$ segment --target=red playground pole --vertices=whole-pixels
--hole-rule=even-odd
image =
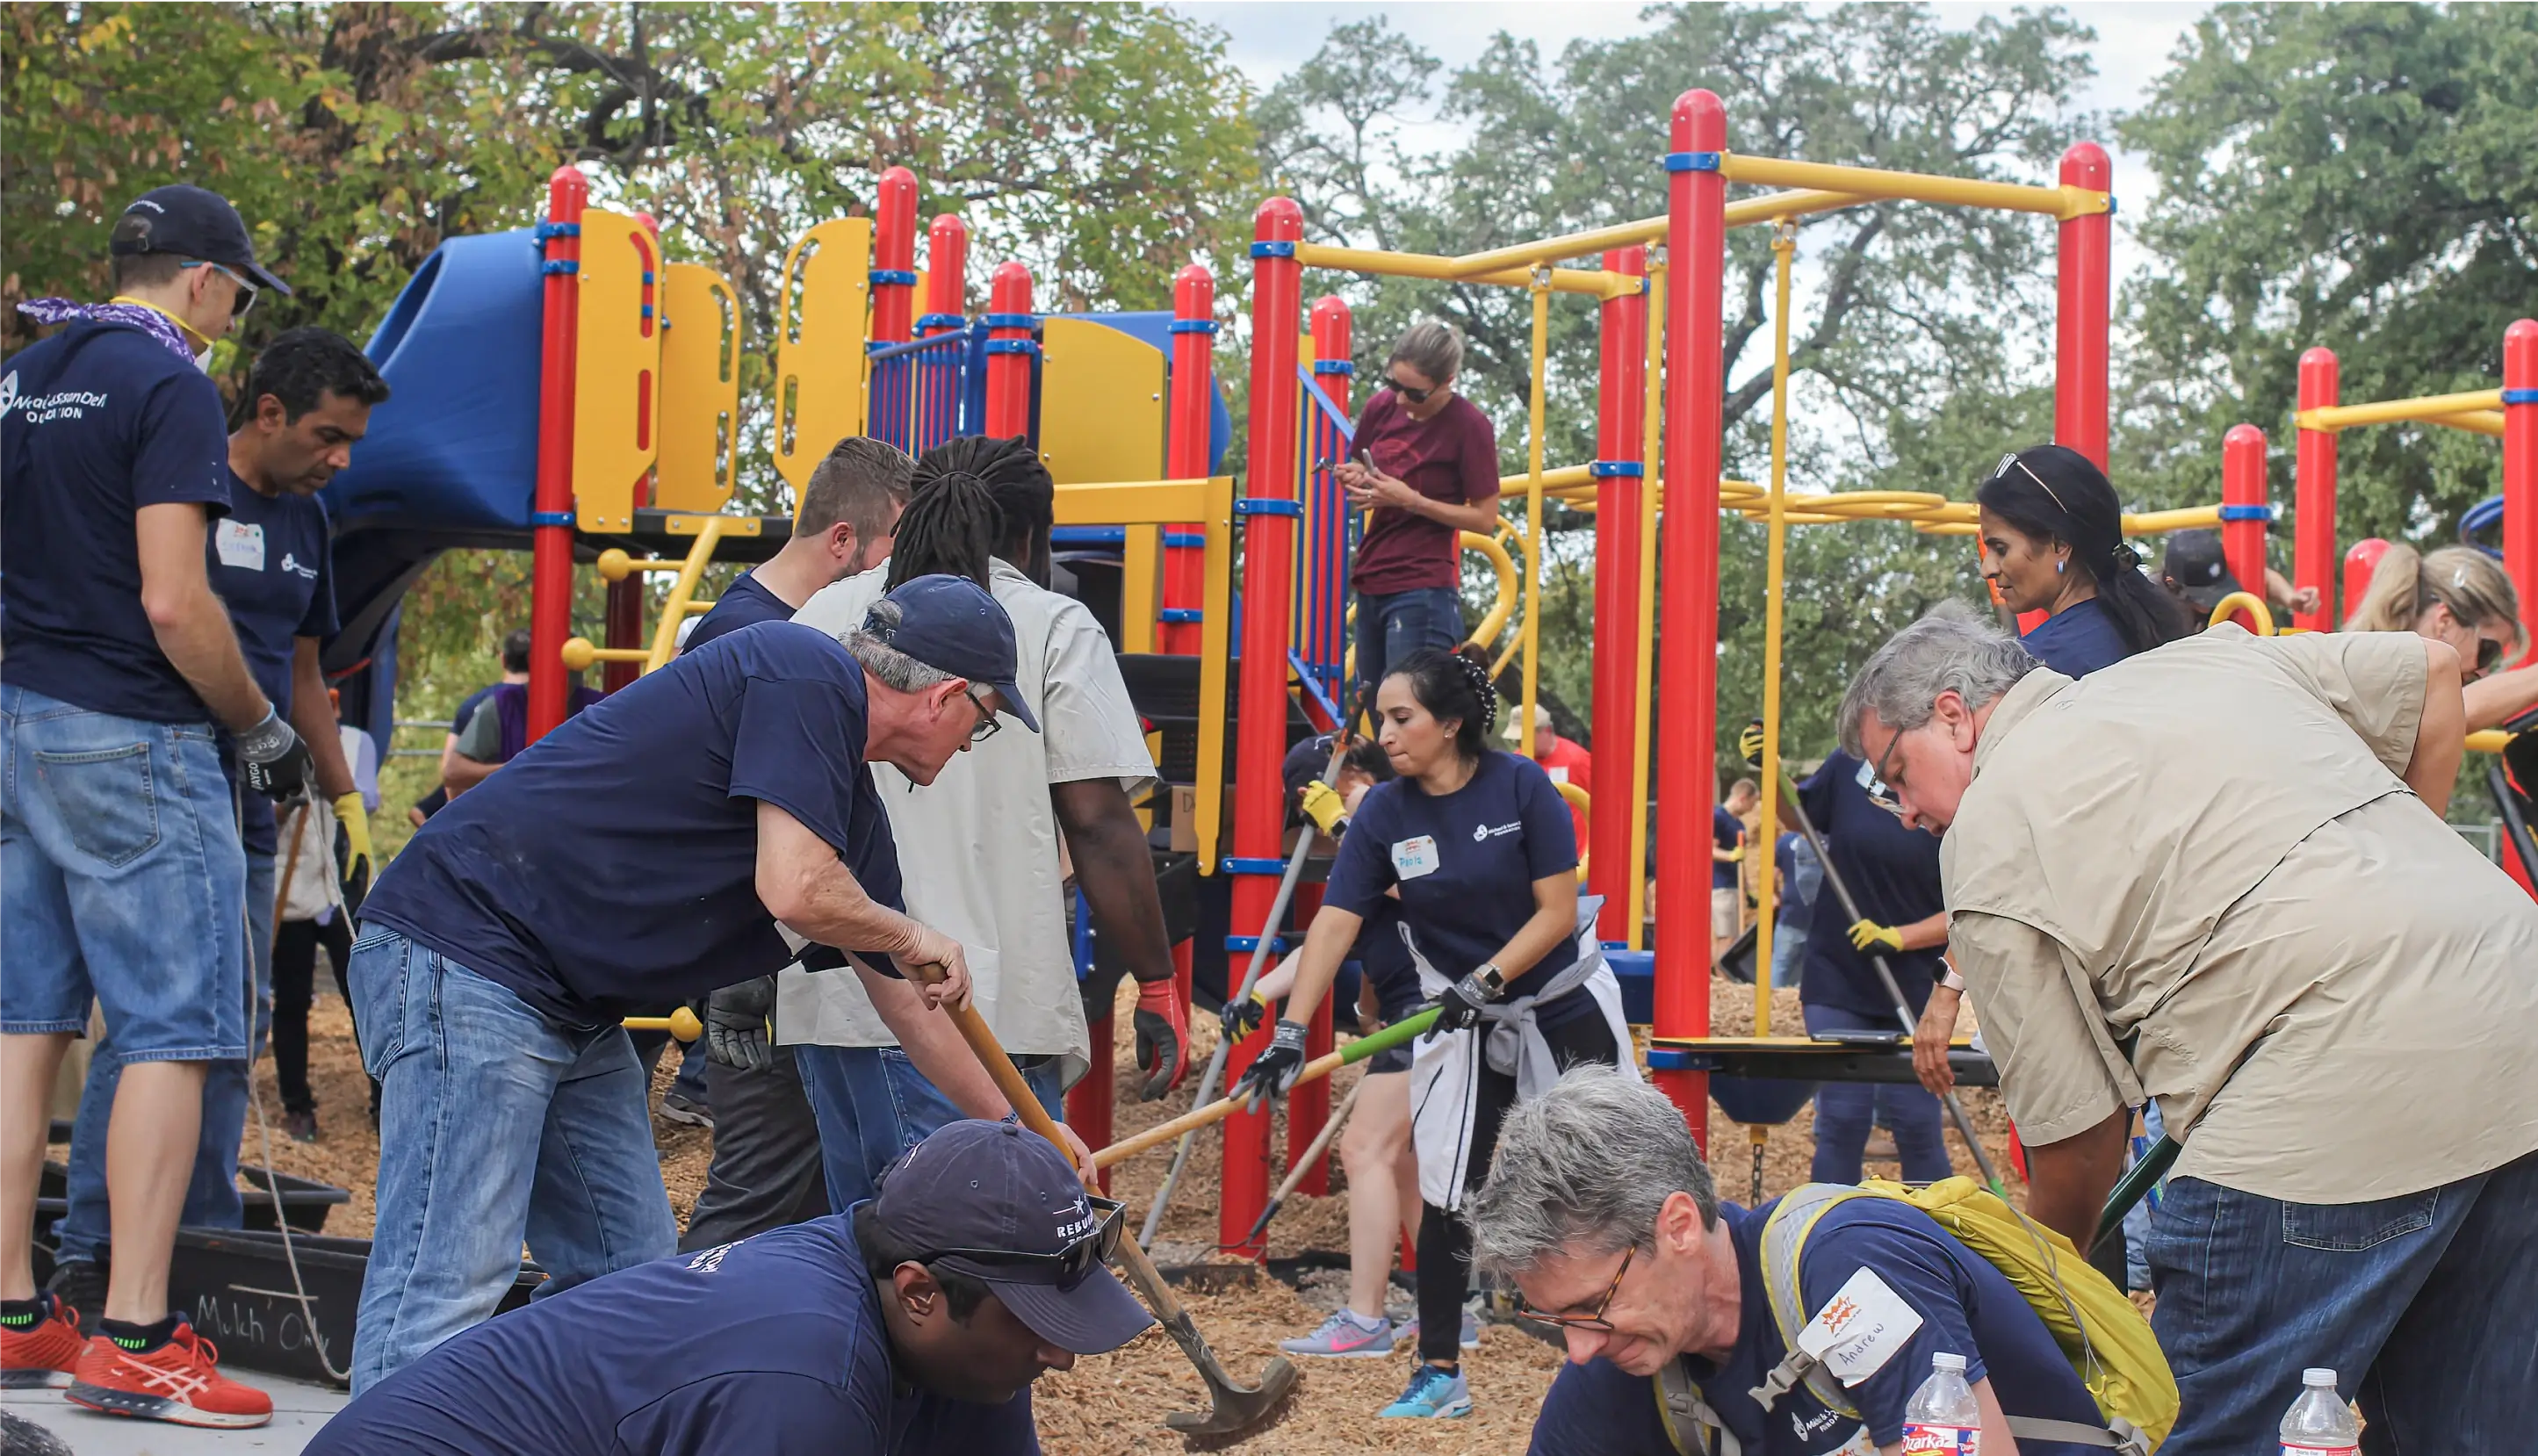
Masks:
[[[2503,366],[2505,427],[2503,476],[2504,516],[2501,533],[2505,569],[2519,594],[2523,628],[2538,644],[2538,320],[2523,317],[2506,326]],[[2538,660],[2538,647],[2522,662]]]
[[[1255,212],[1253,314],[1246,492],[1235,508],[1243,528],[1241,639],[1233,814],[1234,835],[1234,879],[1231,916],[1235,940],[1277,932],[1268,919],[1283,859],[1284,793],[1279,768],[1286,746],[1289,630],[1300,505],[1296,497],[1300,392],[1298,366],[1301,267],[1294,254],[1302,230],[1302,208],[1291,198],[1273,196]],[[1228,1249],[1258,1258],[1264,1246],[1245,1241],[1269,1192],[1269,1116],[1237,1112],[1225,1121],[1219,1241]],[[1226,1075],[1230,1087],[1269,1040],[1266,1026],[1231,1052]],[[1248,953],[1229,946],[1235,958]]]
[[[1031,339],[1033,278],[1028,268],[1018,261],[999,263],[991,277],[984,431],[991,437],[1007,438],[1028,435],[1030,428],[1032,367],[1031,357],[1036,348]]]
[[[2104,470],[2108,456],[2112,213],[2102,212],[2061,221],[2058,231],[2055,440],[2081,452]],[[2103,147],[2084,141],[2066,150],[2059,168],[2060,183],[2104,191],[2111,188],[2111,164]]]
[[[2267,442],[2263,431],[2255,426],[2240,423],[2226,431],[2223,448],[2222,534],[2226,564],[2244,590],[2261,598],[2265,596],[2267,514]],[[2252,614],[2241,610],[2232,620],[2253,630]]]
[[[1597,453],[1591,468],[1596,478],[1593,718],[1592,732],[1602,768],[1591,789],[1599,795],[1589,823],[1588,871],[1591,892],[1605,896],[1597,933],[1608,946],[1627,943],[1634,817],[1643,811],[1631,803],[1631,761],[1638,710],[1635,662],[1642,584],[1638,578],[1645,464],[1640,459],[1643,439],[1647,299],[1644,292],[1601,303]],[[1612,272],[1644,276],[1646,249],[1636,246],[1607,251],[1603,267]]]
[[[871,339],[877,343],[902,342],[908,340],[913,302],[916,180],[905,166],[891,166],[881,174],[878,187],[871,298]]]
[[[1716,787],[1716,642],[1723,385],[1722,294],[1725,258],[1724,180],[1717,167],[1728,141],[1724,106],[1712,92],[1695,89],[1677,98],[1670,126],[1668,258],[1673,274],[1667,343],[1662,591],[1657,681],[1672,708],[1657,716],[1655,748],[1658,792],[1671,811],[1659,817],[1655,868],[1657,919],[1653,1030],[1658,1037],[1708,1035],[1710,963],[1716,949],[1709,944],[1710,826]],[[1707,1134],[1707,1074],[1659,1063],[1653,1079],[1678,1105],[1704,1150]]]
[[[944,212],[931,221],[928,232],[927,314],[943,318],[958,318],[966,313],[965,276],[968,241],[967,227],[958,215]],[[929,325],[927,333],[940,332],[942,325]]]
[[[1167,476],[1175,480],[1207,476],[1213,408],[1214,282],[1208,267],[1193,263],[1178,270],[1173,285]],[[1169,524],[1164,531],[1164,575],[1159,646],[1164,653],[1193,655],[1200,652],[1205,535],[1199,522]]]
[[[2344,555],[2342,566],[2342,587],[2345,610],[2349,614],[2367,595],[2377,564],[2391,545],[2385,539],[2373,537],[2357,541]]]
[[[2299,428],[2296,432],[2295,491],[2295,587],[2316,587],[2320,599],[2317,611],[2294,614],[2294,625],[2307,630],[2332,630],[2340,616],[2336,599],[2336,526],[2337,437],[2333,431]],[[2335,406],[2339,395],[2339,363],[2332,350],[2313,346],[2299,359],[2297,404],[2300,411]],[[2348,590],[2342,608],[2348,612],[2357,598]]]
[[[539,230],[544,249],[540,419],[537,471],[531,516],[533,555],[530,672],[527,736],[532,743],[562,724],[566,716],[568,677],[560,654],[570,629],[574,526],[572,475],[580,227],[588,196],[588,182],[576,166],[560,166],[551,176],[548,218]]]

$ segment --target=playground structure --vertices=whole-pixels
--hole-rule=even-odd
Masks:
[[[868,432],[917,452],[959,434],[1030,435],[1056,480],[1057,554],[1113,635],[1167,782],[1188,788],[1189,824],[1169,824],[1198,876],[1232,884],[1227,954],[1286,944],[1268,921],[1287,822],[1279,763],[1296,735],[1340,726],[1351,700],[1346,623],[1355,521],[1327,466],[1347,456],[1355,348],[1344,300],[1302,301],[1305,267],[1523,288],[1533,306],[1526,471],[1502,483],[1524,506],[1494,538],[1465,537],[1496,568],[1500,597],[1473,634],[1521,684],[1514,708],[1529,736],[1536,704],[1545,501],[1595,514],[1594,737],[1619,813],[1587,814],[1587,888],[1606,897],[1599,929],[1637,1020],[1653,1024],[1648,1066],[1705,1142],[1712,1092],[1736,1114],[1737,1081],[1910,1074],[1846,1047],[1837,1068],[1771,1034],[1768,987],[1758,987],[1755,1037],[1736,1046],[1709,1040],[1708,825],[1715,783],[1719,513],[1729,509],[1768,528],[1764,782],[1778,777],[1784,536],[1790,526],[1896,519],[1933,536],[1972,535],[1973,507],[1923,492],[1793,493],[1787,484],[1788,320],[1797,219],[1884,200],[1992,208],[2054,218],[2059,241],[2055,439],[2106,463],[2112,216],[2107,156],[2092,143],[2070,149],[2051,187],[1764,159],[1732,153],[1719,99],[1695,90],[1673,107],[1665,215],[1455,258],[1310,244],[1294,200],[1263,202],[1252,241],[1247,457],[1240,484],[1222,470],[1230,424],[1214,382],[1215,278],[1201,265],[1179,270],[1169,314],[1035,314],[1028,269],[996,265],[984,313],[967,311],[968,236],[959,217],[935,218],[918,271],[914,175],[885,171],[873,216],[818,223],[787,255],[769,403],[772,463],[797,491],[835,438]],[[460,546],[533,550],[531,736],[562,722],[570,674],[599,665],[612,689],[667,662],[708,563],[765,560],[786,539],[789,519],[731,512],[741,430],[739,298],[711,269],[665,261],[647,219],[589,207],[581,173],[561,169],[537,229],[448,241],[417,275],[369,346],[395,389],[355,468],[332,488],[346,629],[325,654],[353,721],[379,729],[391,716],[396,600],[438,552]],[[2538,322],[2507,330],[2500,389],[2380,405],[2337,405],[2331,355],[2303,359],[2295,582],[2327,598],[2310,629],[2332,622],[2334,431],[2391,420],[2428,421],[2503,438],[2502,552],[2528,613],[2538,614]],[[1772,441],[1767,482],[1722,480],[1722,318],[1726,232],[1768,225],[1777,259]],[[1555,294],[1595,299],[1600,332],[1596,459],[1559,467],[1544,459],[1545,373]],[[2231,431],[2221,504],[2127,517],[2129,533],[2218,525],[2239,579],[2261,584],[2269,506],[2260,431]],[[1226,1117],[1219,1224],[1226,1247],[1254,1252],[1273,1178],[1266,1114]],[[1111,1026],[1094,1026],[1094,1072],[1070,1096],[1070,1119],[1096,1148],[1109,1142]],[[1329,1116],[1327,1084],[1299,1089],[1289,1114],[1290,1157],[1302,1159]],[[571,635],[575,571],[586,564],[608,583],[602,641]],[[1180,983],[1188,995],[1198,916],[1169,903]],[[1646,877],[1651,789],[1669,806],[1654,834],[1653,905]],[[646,635],[644,578],[674,578]],[[1759,961],[1769,964],[1772,889],[1764,877]],[[1310,1030],[1309,1055],[1331,1051],[1328,1003]],[[1266,1032],[1233,1053],[1232,1076],[1266,1042]],[[1097,954],[1079,913],[1078,968]],[[1766,795],[1761,843],[1773,840],[1775,802]],[[1781,188],[1730,202],[1730,183]]]

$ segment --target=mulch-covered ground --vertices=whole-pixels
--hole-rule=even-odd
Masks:
[[[1408,1354],[1394,1360],[1303,1360],[1305,1383],[1285,1422],[1248,1450],[1311,1456],[1344,1451],[1513,1453],[1524,1451],[1533,1413],[1559,1364],[1560,1353],[1512,1325],[1490,1324],[1480,1351],[1465,1357],[1477,1410],[1469,1420],[1439,1423],[1376,1422],[1372,1413],[1398,1393],[1411,1368]],[[1159,1423],[1169,1411],[1204,1409],[1204,1388],[1167,1337],[1152,1331],[1119,1353],[1083,1360],[1074,1371],[1046,1377],[1035,1390],[1042,1443],[1051,1456],[1175,1451],[1181,1442]],[[327,1232],[366,1237],[371,1229],[376,1140],[366,1115],[366,1091],[343,1002],[328,994],[317,1002],[311,1022],[311,1081],[320,1102],[321,1142],[302,1145],[274,1136],[275,1166],[348,1188],[354,1200],[328,1221]],[[1301,1291],[1266,1276],[1235,1288],[1184,1291],[1194,1318],[1236,1377],[1249,1378],[1274,1355],[1278,1339],[1309,1331],[1342,1294],[1340,1282],[1325,1275]],[[1157,1243],[1165,1263],[1206,1258],[1216,1241],[1217,1143],[1202,1137]],[[1333,1156],[1331,1196],[1292,1196],[1269,1230],[1269,1254],[1280,1261],[1307,1252],[1346,1253],[1345,1182]],[[682,1222],[704,1180],[711,1134],[655,1119],[665,1181]],[[1812,1109],[1769,1132],[1763,1160],[1766,1198],[1807,1180]],[[1189,1108],[1193,1085],[1155,1104],[1137,1102],[1127,1035],[1120,1035],[1114,1134],[1122,1138]],[[1748,1197],[1752,1150],[1745,1132],[1712,1104],[1712,1169],[1724,1198]],[[1135,1158],[1113,1169],[1112,1192],[1140,1222],[1169,1161],[1166,1148]],[[1752,988],[1719,981],[1712,987],[1713,1029],[1722,1036],[1753,1028]],[[1968,1089],[1962,1095],[1996,1163],[2005,1167],[2005,1125],[1995,1093]],[[1795,991],[1781,991],[1774,1000],[1774,1030],[1787,1031],[1801,1025]],[[1216,1019],[1202,1014],[1192,1026],[1197,1062],[1212,1050]],[[280,1104],[267,1064],[259,1076],[268,1116],[278,1117]],[[1948,1139],[1960,1172],[1975,1171],[1952,1130]],[[1334,1079],[1334,1107],[1359,1074],[1350,1068]],[[656,1079],[655,1098],[676,1067],[674,1051]],[[1284,1119],[1272,1139],[1284,1164]],[[246,1160],[257,1160],[252,1127]],[[1896,1171],[1872,1158],[1869,1171]]]

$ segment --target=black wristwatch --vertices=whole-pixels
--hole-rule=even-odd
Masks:
[[[1495,962],[1485,962],[1474,970],[1473,974],[1487,989],[1494,998],[1503,993],[1505,981],[1503,971]]]

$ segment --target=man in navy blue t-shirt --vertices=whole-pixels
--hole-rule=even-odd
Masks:
[[[757,624],[683,655],[566,722],[420,829],[367,900],[349,974],[368,1071],[383,1084],[378,1224],[362,1301],[352,1377],[359,1391],[490,1314],[515,1277],[521,1241],[563,1286],[671,1253],[676,1235],[654,1150],[639,1063],[619,1022],[632,1008],[689,1000],[794,960],[786,935],[859,956],[854,969],[913,1059],[969,1113],[1009,1110],[951,1027],[926,1008],[967,995],[962,946],[902,912],[896,849],[865,764],[879,759],[923,784],[1006,713],[1037,731],[1013,683],[1017,655],[1009,618],[979,586],[957,577],[926,576],[893,591],[844,641],[793,623]],[[924,995],[896,977],[893,959],[946,972]]]
[[[790,537],[776,555],[734,581],[690,631],[683,650],[691,650],[736,629],[764,621],[788,621],[821,589],[873,566],[890,557],[897,524],[910,494],[913,463],[904,452],[883,440],[861,435],[843,437],[814,469],[801,495]]]
[[[1678,1450],[1731,1449],[1699,1426],[1714,1422],[1747,1456],[1859,1456],[1901,1441],[1905,1406],[1942,1352],[1962,1356],[1983,1417],[1982,1445],[2034,1456],[2083,1456],[2092,1446],[2042,1438],[2035,1420],[2103,1431],[2102,1415],[2043,1322],[2002,1273],[1908,1204],[1871,1196],[1837,1202],[1812,1224],[1796,1252],[1801,1347],[1819,1355],[1850,1412],[1829,1407],[1804,1380],[1766,1404],[1756,1395],[1789,1353],[1770,1301],[1761,1244],[1773,1205],[1749,1211],[1721,1203],[1682,1115],[1662,1092],[1632,1079],[1583,1068],[1507,1116],[1491,1175],[1471,1207],[1476,1255],[1482,1266],[1513,1278],[1533,1318],[1564,1325],[1570,1356],[1535,1422],[1532,1456],[1673,1456]]]
[[[1154,1322],[1101,1263],[1121,1232],[1118,1205],[1090,1199],[1057,1150],[1013,1123],[958,1121],[927,1137],[886,1175],[876,1201],[750,1238],[610,1274],[466,1331],[355,1400],[305,1448],[310,1456],[1036,1456],[1029,1386],[1042,1373],[1120,1347]]]
[[[251,789],[279,801],[303,792],[310,753],[252,675],[205,570],[208,530],[232,505],[220,394],[196,364],[264,287],[289,292],[256,262],[244,224],[225,199],[195,186],[164,186],[136,199],[117,220],[107,241],[118,296],[104,305],[42,298],[19,305],[33,322],[64,327],[0,365],[0,918],[8,929],[8,973],[0,979],[0,1046],[7,1165],[32,1169],[40,1157],[53,1070],[100,1004],[125,1072],[117,1106],[117,1258],[93,1339],[33,1288],[27,1234],[33,1224],[34,1180],[11,1177],[0,1192],[0,1377],[13,1385],[69,1385],[73,1400],[149,1418],[233,1425],[262,1423],[270,1401],[225,1378],[166,1301],[165,1273],[199,1131],[205,1067],[247,1055],[245,863],[217,738],[227,728]]]
[[[316,494],[345,465],[388,388],[363,354],[342,336],[314,328],[287,330],[260,352],[249,377],[247,416],[228,440],[232,511],[213,527],[208,570],[256,683],[310,750],[315,790],[331,801],[351,847],[345,878],[366,886],[370,872],[367,816],[345,757],[318,658],[319,645],[337,629],[328,519]],[[276,809],[259,794],[239,797],[257,1013],[246,1060],[215,1060],[206,1075],[199,1144],[182,1221],[186,1226],[239,1227],[245,1211],[234,1177],[247,1106],[247,1068],[263,1042],[270,984],[277,834]],[[117,1086],[119,1037],[110,1025],[91,1062],[68,1160],[68,1211],[58,1229],[56,1267],[99,1259],[109,1236],[104,1162],[107,1121]],[[303,805],[281,811],[296,821]]]

